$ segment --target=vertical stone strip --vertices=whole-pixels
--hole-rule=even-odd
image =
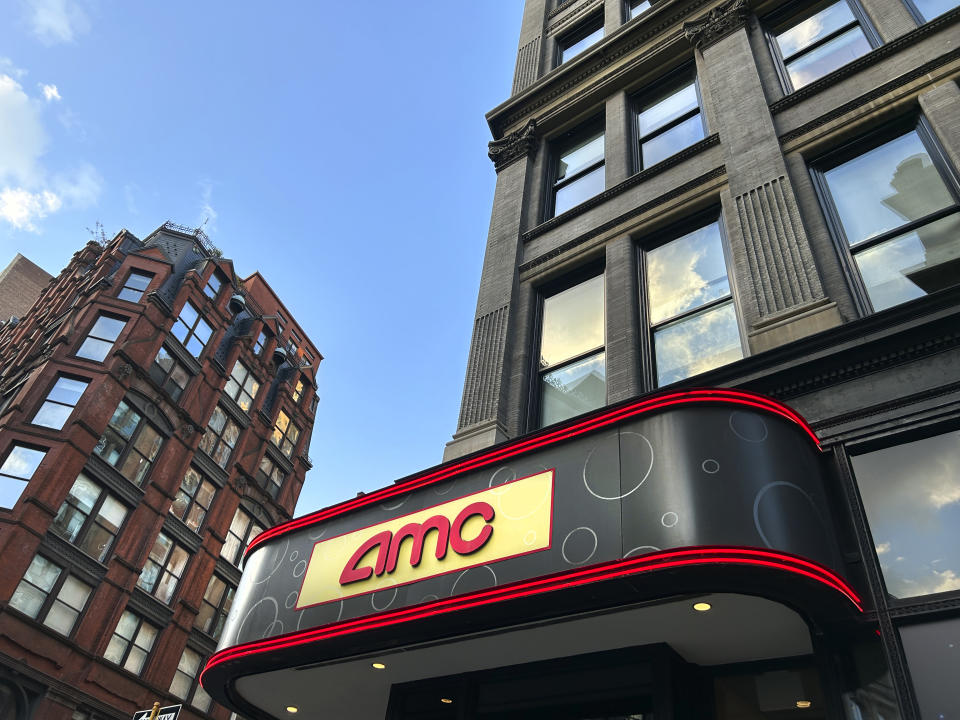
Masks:
[[[541,37],[539,35],[519,49],[515,71],[514,80],[511,94],[516,95],[534,83],[537,79],[537,70],[539,65]]]
[[[459,430],[496,416],[499,396],[500,379],[503,371],[503,353],[506,335],[508,308],[505,306],[476,319],[471,345],[458,425]]]

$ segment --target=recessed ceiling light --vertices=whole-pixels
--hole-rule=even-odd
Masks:
[[[386,664],[379,662],[375,662],[371,664],[374,669],[381,670],[386,668]]]
[[[810,708],[812,704],[810,700],[798,700],[795,707],[803,709]]]
[[[712,606],[706,602],[698,602],[693,604],[693,609],[699,612],[705,612],[711,610]]]
[[[449,698],[441,698],[440,701],[444,704],[452,704],[453,700]]]
[[[298,707],[294,706],[287,706],[285,710],[289,713],[294,714],[298,712]]]

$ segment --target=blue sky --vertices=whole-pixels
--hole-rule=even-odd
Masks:
[[[110,236],[124,226],[142,238],[166,220],[204,228],[242,275],[261,270],[326,358],[319,370],[321,400],[311,450],[314,463],[297,507],[298,515],[437,463],[456,423],[495,179],[485,146],[491,138],[483,115],[509,96],[523,0],[373,2],[124,2],[120,0],[5,0],[0,25],[0,268],[18,251],[55,275],[100,221]]]

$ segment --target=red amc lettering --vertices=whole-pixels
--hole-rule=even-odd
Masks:
[[[404,539],[412,539],[410,563],[413,568],[421,563],[426,535],[433,530],[437,532],[436,559],[445,559],[448,546],[459,555],[468,555],[478,551],[488,542],[493,533],[493,528],[490,524],[495,516],[494,508],[487,502],[478,501],[467,506],[460,511],[452,523],[444,516],[438,515],[429,518],[422,523],[408,523],[394,534],[390,531],[380,532],[365,541],[351,556],[340,576],[339,583],[343,586],[395,571]],[[463,527],[472,517],[481,517],[485,523],[476,537],[469,539],[463,538]],[[375,566],[357,566],[374,547],[378,548]]]

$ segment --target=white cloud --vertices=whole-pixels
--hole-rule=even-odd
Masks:
[[[95,204],[99,198],[102,187],[102,178],[92,165],[84,164],[76,170],[55,176],[52,184],[54,189],[69,207],[77,209],[82,209]]]
[[[878,555],[882,555],[889,552],[891,549],[891,542],[884,542],[879,544],[875,548]]]
[[[0,74],[5,74],[17,79],[22,79],[27,73],[27,71],[16,66],[10,58],[4,57],[0,57]]]
[[[48,45],[73,42],[76,37],[90,30],[90,22],[85,12],[76,0],[26,0],[27,18],[31,30],[42,42]]]
[[[57,211],[62,205],[62,201],[55,193],[45,190],[38,193],[32,193],[22,188],[4,188],[0,193],[0,218],[6,221],[18,229],[32,231],[37,231],[34,221],[44,218],[50,213]]]
[[[44,95],[45,99],[49,102],[54,100],[59,101],[62,99],[57,87],[52,84],[41,84],[40,86]]]
[[[213,184],[209,179],[204,179],[199,182],[201,189],[201,204],[198,225],[210,237],[216,230],[216,223],[218,214],[211,204]]]
[[[28,97],[23,88],[14,78],[6,74],[0,74],[0,127],[4,128],[0,136],[0,183],[15,183],[29,185],[38,182],[41,174],[38,160],[47,147],[47,136],[43,129],[38,105]]]

